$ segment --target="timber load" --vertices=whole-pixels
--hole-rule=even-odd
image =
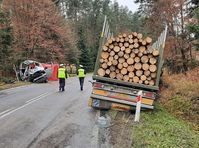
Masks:
[[[101,76],[102,77],[107,77],[113,79],[121,80],[125,82],[128,82],[141,84],[145,85],[154,86],[156,81],[157,71],[158,64],[159,50],[152,48],[151,44],[153,40],[149,37],[144,38],[142,34],[140,33],[134,32],[126,34],[128,33],[121,34],[116,37],[109,38],[106,43],[102,46],[102,50],[99,61],[100,63],[99,69],[97,71],[97,75]]]

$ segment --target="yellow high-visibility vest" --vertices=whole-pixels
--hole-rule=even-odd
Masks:
[[[85,77],[85,70],[80,68],[79,70],[78,68],[78,77]]]
[[[59,68],[58,71],[58,78],[66,78],[66,74],[65,73],[66,69],[64,68]]]

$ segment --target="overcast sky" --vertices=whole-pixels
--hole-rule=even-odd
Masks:
[[[137,10],[139,6],[140,5],[135,4],[134,1],[135,0],[116,0],[119,4],[120,5],[127,6],[129,9],[130,10],[133,12],[137,11]]]

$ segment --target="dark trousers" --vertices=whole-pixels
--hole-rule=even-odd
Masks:
[[[65,89],[65,78],[59,78],[59,91],[64,91]]]
[[[85,77],[79,77],[80,86],[81,92],[83,90],[84,78]]]

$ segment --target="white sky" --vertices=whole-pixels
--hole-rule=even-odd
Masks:
[[[131,10],[133,12],[137,11],[139,6],[139,5],[134,3],[134,0],[115,0],[119,3],[120,7],[121,5],[126,6],[130,9],[128,10]]]

